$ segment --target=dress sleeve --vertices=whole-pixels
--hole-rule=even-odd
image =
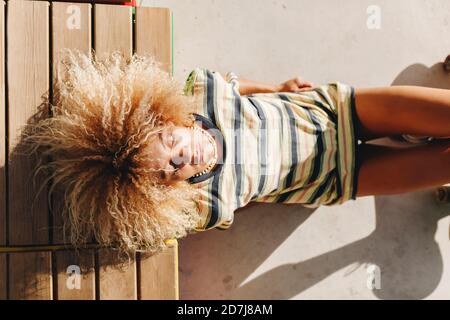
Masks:
[[[239,88],[240,84],[237,76],[234,72],[230,71],[224,77],[218,72],[214,70],[205,68],[200,68],[198,67],[190,72],[185,82],[184,91],[184,95],[196,95],[204,93],[207,90],[208,86],[214,85],[220,87],[224,87],[226,92],[230,94],[239,95]]]
[[[196,70],[192,70],[189,74],[185,82],[183,91],[185,95],[193,95],[194,93],[194,86],[196,78]]]

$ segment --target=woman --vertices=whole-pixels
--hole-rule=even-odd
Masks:
[[[298,78],[274,85],[247,80],[230,72],[224,76],[212,70],[197,68],[191,72],[183,88],[167,74],[161,71],[151,58],[134,56],[129,62],[116,53],[101,63],[79,53],[68,52],[63,69],[59,72],[52,118],[45,119],[33,127],[27,141],[38,147],[43,156],[52,158],[50,162],[41,166],[49,169],[54,187],[59,186],[64,189],[64,215],[73,245],[83,244],[93,235],[100,244],[117,246],[126,251],[141,249],[156,251],[164,247],[164,239],[182,237],[191,232],[215,228],[226,229],[232,224],[235,211],[251,202],[297,203],[309,207],[340,204],[359,196],[402,193],[450,183],[450,141],[444,137],[450,137],[450,90],[410,86],[375,88],[357,88],[338,82],[317,86]],[[359,141],[399,134],[422,135],[443,138],[429,144],[406,149],[361,145]]]

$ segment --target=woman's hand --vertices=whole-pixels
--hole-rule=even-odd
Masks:
[[[292,79],[288,80],[284,82],[279,85],[277,91],[280,92],[300,92],[310,90],[314,87],[314,83],[307,81],[302,78],[298,76]]]

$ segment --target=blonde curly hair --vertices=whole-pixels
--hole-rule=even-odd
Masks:
[[[62,203],[63,228],[70,233],[70,243],[76,247],[81,247],[94,239],[102,246],[114,247],[127,253],[143,250],[154,253],[167,247],[166,240],[185,236],[195,228],[200,219],[195,200],[196,188],[186,181],[164,183],[156,171],[145,166],[145,149],[154,134],[160,131],[169,123],[180,126],[190,126],[194,123],[193,113],[197,102],[193,96],[184,95],[182,85],[161,69],[153,57],[134,55],[127,59],[117,51],[101,60],[96,58],[94,50],[89,54],[67,49],[61,52],[63,58],[58,66],[53,88],[53,102],[48,104],[51,116],[40,120],[27,128],[24,140],[44,161],[38,164],[36,171],[44,170],[49,172],[50,194],[56,189],[63,190]]]

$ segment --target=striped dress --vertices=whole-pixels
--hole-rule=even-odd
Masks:
[[[357,174],[359,167],[359,160],[354,92],[354,87],[338,82],[322,85],[308,91],[297,93],[260,93],[240,96],[238,79],[233,72],[226,73],[225,78],[219,73],[205,68],[197,68],[189,74],[184,87],[184,93],[198,97],[198,108],[195,114],[196,118],[220,134],[223,141],[224,156],[221,165],[213,172],[189,181],[199,188],[198,206],[202,219],[195,231],[202,231],[214,228],[227,230],[233,222],[235,210],[250,202],[299,203],[306,207],[313,208],[323,205],[335,205],[356,198]]]

